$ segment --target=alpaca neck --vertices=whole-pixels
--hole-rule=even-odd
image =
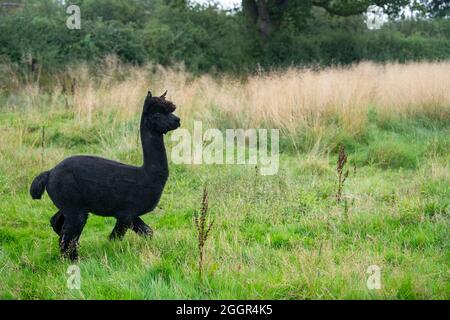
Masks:
[[[168,168],[167,157],[162,134],[151,133],[146,126],[141,123],[140,132],[143,151],[144,162],[143,166],[145,173],[151,174],[156,172],[164,175],[168,175]]]

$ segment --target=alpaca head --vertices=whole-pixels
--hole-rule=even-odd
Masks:
[[[146,126],[151,132],[159,134],[164,134],[169,131],[177,129],[180,125],[180,118],[174,115],[173,112],[175,111],[176,107],[172,102],[165,99],[167,91],[162,95],[158,97],[153,97],[149,90],[144,103],[144,106],[142,118]]]

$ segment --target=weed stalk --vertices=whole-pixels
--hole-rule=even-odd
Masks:
[[[214,223],[214,219],[207,223],[208,207],[208,194],[206,185],[203,190],[203,194],[201,207],[200,214],[196,213],[194,217],[194,220],[198,235],[198,249],[199,255],[198,266],[199,276],[202,280],[202,274],[204,258],[204,247],[209,235],[211,229]]]
[[[336,195],[336,199],[338,203],[342,200],[342,193],[345,182],[349,174],[349,170],[345,166],[347,162],[347,154],[346,154],[344,146],[341,145],[340,147],[337,165],[338,185],[338,187]]]

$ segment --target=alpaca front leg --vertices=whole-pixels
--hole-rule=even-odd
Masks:
[[[117,219],[117,220],[116,224],[109,237],[110,240],[119,239],[119,240],[123,238],[125,235],[128,229],[131,227],[132,223],[129,219]]]
[[[77,247],[80,236],[83,229],[86,223],[88,217],[87,213],[66,213],[64,216],[64,223],[62,228],[62,232],[60,238],[60,244],[61,254],[65,257],[69,257],[70,260],[74,261],[78,259]]]
[[[141,218],[137,217],[133,220],[132,230],[135,232],[139,235],[143,236],[152,237],[153,235],[153,231]]]

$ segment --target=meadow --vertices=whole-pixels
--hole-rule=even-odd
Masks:
[[[95,69],[80,64],[58,74],[21,74],[11,65],[0,65],[0,122],[0,299],[450,299],[449,273],[450,175],[450,62],[391,64],[363,63],[347,67],[259,72],[246,78],[193,76],[178,65],[169,70],[156,65],[138,66],[123,65],[111,56]],[[33,201],[28,193],[30,183],[37,174],[50,168],[69,155],[93,154],[137,165],[143,163],[138,133],[140,112],[148,88],[157,93],[168,89],[168,98],[177,104],[183,127],[192,129],[193,120],[200,120],[209,128],[280,128],[280,169],[276,175],[262,176],[253,165],[181,165],[170,163],[170,176],[157,210],[142,217],[156,231],[152,239],[143,239],[129,231],[123,241],[109,241],[108,237],[116,220],[90,215],[80,241],[81,290],[67,289],[67,269],[72,263],[60,258],[56,236],[48,221],[57,210],[46,194],[41,201]],[[204,248],[203,275],[198,272],[198,242],[194,216],[201,210],[202,191],[207,186],[209,207],[207,221],[215,220]],[[343,186],[341,202],[337,200],[338,178],[336,167],[340,147],[346,150],[348,176]],[[370,265],[379,266],[381,273],[381,289],[371,291],[366,284]],[[169,155],[171,146],[170,137],[166,137]]]

